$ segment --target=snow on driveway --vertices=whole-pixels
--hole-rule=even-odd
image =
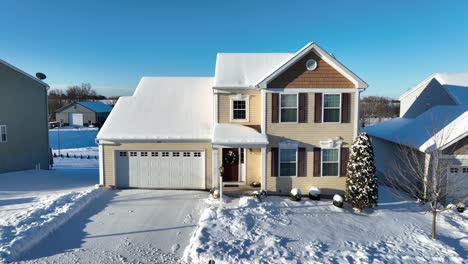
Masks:
[[[30,263],[114,263],[118,262],[129,263],[177,263],[189,241],[191,235],[194,231],[198,222],[200,213],[205,207],[204,199],[208,196],[208,192],[194,191],[141,190],[115,190],[106,192],[102,197],[84,209],[69,221],[34,248],[20,258],[21,262]]]
[[[222,206],[210,200],[211,205],[202,214],[199,225],[184,253],[184,260],[189,263],[207,263],[212,259],[218,263],[466,263],[468,246],[468,216],[454,211],[447,211],[439,219],[439,241],[430,240],[431,215],[424,213],[423,206],[411,200],[403,200],[389,192],[387,188],[380,188],[380,205],[371,213],[356,213],[350,208],[341,209],[333,206],[330,201],[312,201],[306,198],[299,202],[294,202],[285,197],[268,197],[261,202],[249,197],[231,200]]]

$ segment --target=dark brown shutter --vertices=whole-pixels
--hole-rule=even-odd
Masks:
[[[273,177],[277,177],[278,175],[278,165],[279,167],[278,160],[278,148],[274,147],[275,148],[271,148],[271,176]]]
[[[313,150],[314,156],[314,171],[313,173],[314,177],[320,177],[321,175],[321,148],[314,148],[314,152]]]
[[[272,93],[272,123],[279,123],[279,94],[277,93]]]
[[[346,177],[346,171],[347,165],[349,158],[349,149],[347,148],[341,148],[340,161],[340,176],[344,177],[345,175]]]
[[[306,176],[306,167],[307,161],[306,154],[307,156],[306,148],[298,148],[298,175],[296,176],[302,177]]]
[[[350,101],[351,97],[351,94],[349,93],[342,93],[341,112],[342,116],[341,119],[342,123],[350,123],[351,105]]]
[[[315,111],[314,118],[314,122],[317,123],[321,123],[322,121],[322,93],[315,93],[315,102],[314,113]]]
[[[307,105],[308,99],[308,94],[306,93],[299,93],[299,123],[307,123],[307,117],[308,103]]]

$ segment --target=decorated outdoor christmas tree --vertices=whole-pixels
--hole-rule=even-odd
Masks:
[[[373,148],[369,139],[366,133],[360,133],[353,144],[347,168],[346,197],[346,201],[350,203],[353,207],[360,210],[377,206],[378,198],[378,187],[377,178],[375,174],[376,169],[374,163],[374,159]]]

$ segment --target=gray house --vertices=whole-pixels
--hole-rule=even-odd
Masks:
[[[56,120],[65,125],[74,126],[87,126],[91,125],[101,127],[104,123],[111,111],[112,107],[101,102],[74,102],[55,111]]]
[[[47,93],[48,85],[36,78],[9,64],[0,59],[0,173],[38,168],[43,169],[49,169],[49,148],[47,106]]]

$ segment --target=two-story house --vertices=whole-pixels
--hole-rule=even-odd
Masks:
[[[49,146],[48,127],[47,104],[47,90],[49,86],[42,81],[32,76],[12,65],[0,59],[0,173],[15,171],[37,169],[49,169]]]
[[[143,77],[132,96],[120,98],[98,135],[100,154],[101,183],[107,186],[149,188],[188,189],[209,189],[219,187],[219,174],[223,174],[223,184],[241,188],[254,182],[260,182],[262,189],[276,193],[288,193],[292,187],[306,191],[312,186],[320,187],[326,193],[342,192],[345,188],[345,168],[349,154],[349,149],[358,130],[358,105],[360,93],[367,88],[367,84],[315,43],[310,43],[295,53],[218,53],[214,77]]]

